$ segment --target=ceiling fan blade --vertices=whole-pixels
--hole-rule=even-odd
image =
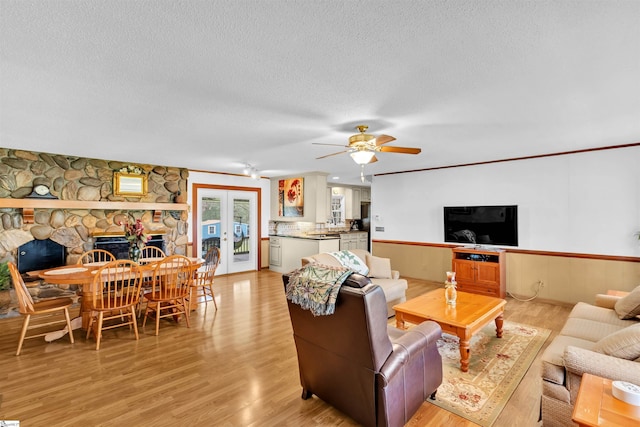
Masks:
[[[377,156],[376,158],[375,154],[369,162],[369,164],[373,163],[378,161]]]
[[[382,147],[378,147],[377,146],[376,151],[385,152],[390,152],[408,154],[419,154],[422,150],[418,148],[400,147],[388,146],[384,146]]]
[[[321,159],[337,155],[349,152],[351,150],[345,150],[343,151],[334,153],[326,155],[319,157],[315,158],[317,159]]]
[[[344,147],[348,147],[348,145],[341,144],[323,143],[311,143],[314,145],[320,145],[335,146]]]
[[[396,140],[396,138],[388,135],[381,135],[377,137],[376,138],[376,145],[379,146],[386,143]]]

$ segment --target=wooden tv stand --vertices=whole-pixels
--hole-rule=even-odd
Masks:
[[[456,273],[457,289],[461,291],[496,297],[504,299],[506,296],[506,265],[505,251],[501,250],[480,249],[460,247],[452,248],[452,268]]]

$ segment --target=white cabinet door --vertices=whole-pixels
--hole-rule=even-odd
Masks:
[[[361,203],[361,189],[354,188],[353,190],[352,188],[352,217],[349,219],[361,219],[361,211],[360,207]]]
[[[280,267],[282,264],[282,258],[281,239],[272,237],[271,236],[269,244],[269,264],[271,268],[271,266]]]
[[[368,188],[362,188],[361,191],[361,202],[370,202],[371,200],[370,193],[370,189]]]
[[[358,233],[358,241],[357,248],[363,250],[368,250],[368,233],[364,232],[366,233]]]

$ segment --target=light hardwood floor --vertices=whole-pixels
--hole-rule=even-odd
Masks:
[[[301,399],[295,347],[280,274],[264,271],[217,277],[214,284],[219,310],[201,305],[192,315],[192,326],[188,330],[184,322],[163,321],[158,338],[149,324],[141,333],[139,342],[125,327],[105,332],[100,351],[96,351],[93,339],[86,341],[81,331],[75,331],[76,344],[71,345],[67,338],[48,344],[39,339],[27,340],[19,357],[14,356],[22,318],[0,320],[0,419],[20,420],[22,426],[265,426],[355,426],[355,422],[316,397],[306,401]],[[494,426],[537,426],[540,389],[540,353]],[[520,302],[509,298],[504,318],[518,322],[542,326],[554,330],[549,340],[562,328],[570,309],[564,306],[538,302]],[[408,425],[415,426],[471,426],[476,425],[425,402]],[[409,298],[441,285],[420,280],[409,279]]]

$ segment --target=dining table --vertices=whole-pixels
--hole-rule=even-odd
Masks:
[[[84,264],[69,265],[43,270],[38,273],[38,277],[42,279],[47,283],[62,285],[77,285],[82,288],[82,294],[80,312],[80,316],[76,317],[71,320],[71,326],[73,330],[78,329],[87,329],[89,324],[91,313],[91,306],[93,295],[93,285],[95,276],[100,268],[107,264],[107,262],[92,262]],[[139,265],[143,278],[152,278],[158,264],[164,258],[148,258],[139,260]],[[65,325],[64,329],[50,332],[44,336],[45,341],[50,342],[64,337],[68,333],[68,329]],[[204,264],[205,260],[197,257],[188,257],[194,272]]]

